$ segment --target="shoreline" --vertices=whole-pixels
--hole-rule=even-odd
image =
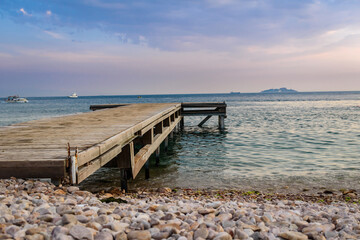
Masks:
[[[201,189],[177,188],[173,189],[166,187],[148,189],[140,188],[131,190],[127,193],[122,192],[119,187],[113,187],[108,189],[92,193],[99,198],[114,197],[114,198],[119,197],[131,196],[135,198],[141,198],[144,196],[148,196],[159,197],[159,196],[187,198],[202,198],[200,197],[216,199],[224,201],[254,201],[260,203],[268,201],[281,200],[303,201],[306,202],[330,204],[337,202],[343,202],[357,204],[360,206],[360,200],[356,190],[352,189],[330,190],[325,190],[321,192],[315,191],[315,189],[305,189],[301,192],[268,192],[253,190],[247,191],[235,189]]]
[[[359,205],[353,203],[357,197],[357,193],[353,191],[346,191],[339,193],[326,194],[331,196],[320,201],[324,196],[281,194],[270,195],[258,192],[246,192],[235,190],[202,190],[161,188],[157,189],[138,189],[129,193],[124,193],[116,188],[94,194],[80,189],[74,186],[56,186],[48,182],[12,178],[0,180],[0,239],[134,239],[177,239],[181,240],[192,239],[332,239],[360,239],[360,228],[359,224],[360,214]]]

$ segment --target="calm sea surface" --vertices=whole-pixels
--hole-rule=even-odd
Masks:
[[[144,96],[139,99],[135,96],[99,96],[70,99],[63,97],[29,98],[28,104],[10,104],[2,102],[0,106],[0,126],[42,118],[87,112],[91,104],[160,102],[203,102],[226,101],[228,117],[225,121],[226,129],[222,131],[217,130],[217,120],[214,116],[202,129],[196,126],[202,119],[198,117],[185,117],[185,130],[179,133],[171,143],[169,153],[162,153],[160,166],[156,167],[153,158],[151,164],[151,180],[145,180],[142,171],[135,180],[130,182],[130,187],[157,187],[162,186],[188,188],[230,188],[253,189],[274,189],[286,187],[297,189],[316,187],[360,189],[360,92],[333,92],[327,93],[266,94],[221,94]],[[104,187],[119,186],[119,174],[117,169],[105,169],[100,170],[81,185],[91,190]]]

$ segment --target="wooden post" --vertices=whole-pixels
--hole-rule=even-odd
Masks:
[[[156,150],[155,154],[156,156],[156,164],[158,167],[160,160],[160,148],[159,146]]]
[[[130,176],[126,173],[128,173],[128,169],[131,169],[132,166],[131,165],[134,160],[134,144],[135,143],[131,142],[130,143],[123,147],[121,153],[116,157],[116,161],[118,166],[120,169],[120,173],[121,189],[125,190],[126,193],[128,191],[127,182],[127,181]]]
[[[128,192],[128,188],[127,181],[128,180],[127,175],[127,170],[125,168],[121,168],[123,169],[120,169],[120,173],[121,189],[124,190],[126,192]]]
[[[171,131],[170,136],[171,139],[175,138],[174,137],[174,131],[175,130]]]
[[[183,116],[180,122],[180,126],[182,130],[184,127],[184,118]]]
[[[225,123],[224,122],[225,116],[221,115],[219,115],[219,129],[223,130],[225,127]]]
[[[152,144],[154,140],[154,129],[152,128],[141,137],[143,146],[150,144]],[[150,177],[150,169],[149,171],[150,164],[150,160],[148,159],[145,164],[144,166],[145,168],[145,179],[149,179]]]
[[[149,166],[150,160],[148,159],[145,164],[145,179],[149,179],[150,177]]]
[[[123,147],[122,146],[122,150],[119,155],[117,155],[116,159],[117,165],[120,169],[124,168],[124,169],[133,167],[131,165],[131,164],[134,158],[134,144],[135,143],[131,142]]]
[[[73,185],[77,183],[77,161],[75,156],[71,156],[71,184],[73,184]]]
[[[168,144],[169,140],[168,142],[169,137],[166,137],[164,141],[164,145],[165,149],[164,147],[166,153],[168,150]]]

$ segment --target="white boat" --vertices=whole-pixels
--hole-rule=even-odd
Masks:
[[[9,96],[5,101],[8,103],[26,103],[29,101],[25,98],[21,98],[18,96]]]
[[[78,96],[75,92],[73,93],[71,93],[73,94],[67,97],[71,98],[78,98]]]

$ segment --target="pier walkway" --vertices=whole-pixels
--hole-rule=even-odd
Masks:
[[[121,171],[122,187],[126,189],[126,180],[135,177],[144,166],[147,177],[149,176],[148,169],[148,160],[154,152],[159,156],[160,146],[164,141],[167,148],[168,137],[178,130],[182,121],[184,109],[181,103],[146,103],[141,104],[102,105],[92,106],[92,110],[102,110],[78,114],[39,120],[16,124],[6,127],[0,128],[0,178],[16,177],[21,178],[50,178],[55,181],[66,179],[73,184],[77,184],[81,182],[101,167],[114,162]],[[197,103],[195,107],[207,107],[203,115],[219,115],[219,127],[223,128],[223,120],[226,116],[226,104],[210,106],[209,104],[202,105]],[[199,113],[194,111],[191,105],[186,106],[193,110],[186,115]]]

